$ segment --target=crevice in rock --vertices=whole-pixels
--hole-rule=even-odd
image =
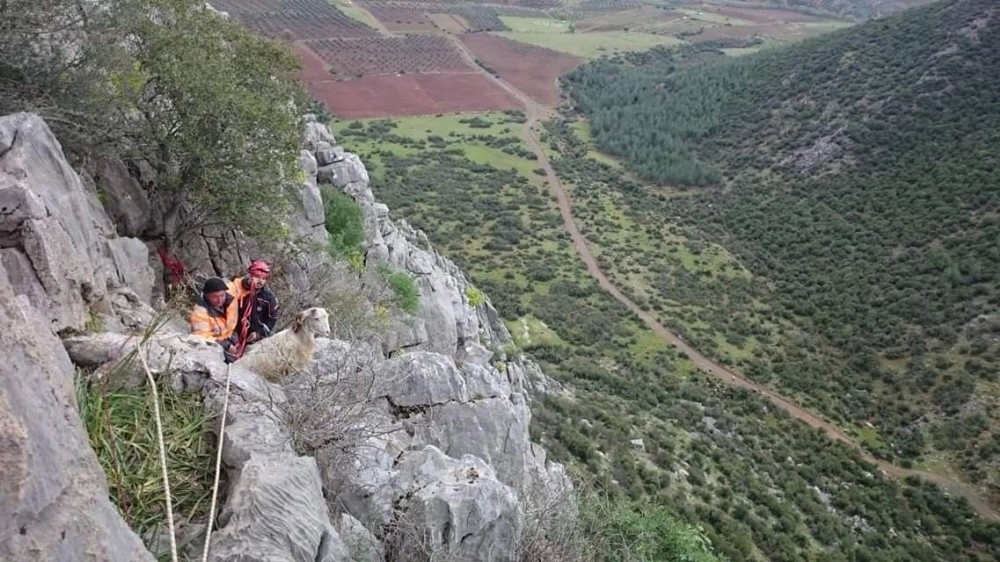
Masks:
[[[15,129],[12,136],[10,144],[7,147],[0,149],[0,160],[2,160],[16,145],[19,139],[20,129]]]
[[[416,491],[415,489],[410,489],[403,495],[393,500],[389,522],[382,526],[382,540],[384,552],[384,562],[404,562],[408,559],[401,553],[402,538],[399,534],[400,521],[405,512],[404,503],[408,501],[412,498]]]
[[[398,421],[406,419],[418,414],[422,414],[433,408],[444,406],[448,404],[470,404],[485,400],[505,398],[497,395],[481,396],[470,397],[467,401],[455,400],[449,400],[442,402],[404,406],[396,404],[388,394],[383,396],[387,402],[394,421]]]
[[[452,529],[452,521],[449,517],[444,523],[442,529],[442,546],[447,546],[451,543],[450,536]]]
[[[329,531],[324,531],[322,535],[318,546],[316,555],[314,558],[314,562],[320,562],[329,559],[331,538]]]
[[[388,354],[387,359],[392,359],[406,353],[407,351],[420,349],[418,348],[426,342],[419,342],[417,343],[402,345],[397,348],[393,350]]]
[[[23,239],[20,233],[20,224],[18,229],[5,232],[0,232],[0,249],[14,249],[27,256],[27,253],[23,244]]]
[[[390,412],[394,421],[399,421],[403,419],[406,419],[414,415],[425,413],[428,408],[433,405],[420,405],[404,406],[398,405],[387,395],[384,396],[389,406]]]

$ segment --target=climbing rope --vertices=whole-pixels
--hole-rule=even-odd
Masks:
[[[207,562],[209,552],[210,542],[216,509],[220,475],[221,471],[221,463],[224,440],[225,426],[230,391],[232,363],[227,363],[223,404],[220,416],[220,425],[216,458],[214,479],[209,513],[202,558],[202,562]],[[250,323],[250,318],[256,303],[256,289],[251,282],[251,290],[245,298],[246,305],[240,319],[240,336],[238,340],[230,350],[230,354],[237,360],[241,357],[246,347]]]
[[[166,509],[170,546],[171,562],[177,562],[178,558],[172,508],[172,500],[169,483],[161,415],[159,408],[159,399],[156,384],[142,349],[142,344],[138,342],[136,349],[149,383],[153,398],[154,414],[159,451],[159,458],[161,466],[166,500]]]
[[[221,460],[224,440],[225,424],[228,405],[228,400],[230,392],[231,368],[231,364],[227,364],[224,399],[221,413],[214,481],[212,489],[212,496],[202,558],[202,562],[207,562],[208,557],[210,540],[216,508],[217,498],[221,468]]]
[[[244,298],[247,304],[240,319],[240,336],[238,340],[229,353],[236,359],[239,359],[243,354],[247,345],[247,341],[250,323],[250,318],[256,305],[257,289],[251,282],[250,291]]]

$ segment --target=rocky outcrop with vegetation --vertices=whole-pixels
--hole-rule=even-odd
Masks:
[[[529,380],[543,384],[544,376],[535,365],[516,356],[509,334],[485,296],[477,292],[455,265],[435,252],[422,234],[389,219],[387,208],[375,201],[360,159],[337,149],[338,161],[312,167],[310,158],[326,159],[334,139],[324,125],[309,121],[303,145],[302,217],[291,229],[317,243],[326,240],[319,187],[325,180],[356,199],[365,218],[364,264],[357,284],[373,283],[385,266],[415,279],[420,304],[415,315],[394,308],[388,323],[389,336],[355,340],[320,338],[312,365],[276,385],[235,363],[232,367],[222,457],[225,475],[216,527],[211,539],[210,560],[263,560],[424,559],[444,551],[463,560],[516,560],[549,518],[573,516],[568,477],[530,438]],[[124,222],[123,231],[141,234],[139,214],[128,210],[138,199],[130,176],[104,164],[101,174],[79,176],[67,163],[58,142],[43,120],[29,113],[0,117],[2,265],[0,305],[16,327],[3,333],[4,347],[12,352],[2,371],[4,439],[16,445],[5,449],[1,488],[16,498],[2,546],[13,560],[30,554],[66,561],[94,546],[108,559],[152,559],[146,548],[163,549],[164,540],[141,540],[114,509],[106,482],[76,410],[74,363],[79,385],[115,374],[121,386],[145,385],[143,362],[154,379],[175,391],[200,394],[209,415],[223,410],[226,368],[215,345],[185,334],[183,322],[167,322],[156,331],[147,327],[170,309],[152,309],[154,258],[142,240],[117,236],[114,225]],[[99,191],[115,175],[118,188]],[[303,254],[316,249],[299,240]],[[188,520],[179,526],[189,529],[201,522]],[[197,539],[186,546],[199,552]]]

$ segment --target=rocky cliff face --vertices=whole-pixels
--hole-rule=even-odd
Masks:
[[[433,251],[423,234],[389,218],[387,208],[375,201],[366,169],[356,156],[341,151],[325,126],[310,120],[303,135],[302,213],[290,227],[306,241],[325,242],[319,183],[328,182],[354,197],[364,209],[368,242],[364,267],[372,274],[384,262],[416,276],[422,305],[416,318],[397,318],[390,335],[376,344],[319,338],[313,364],[276,386],[234,363],[222,458],[228,479],[211,545],[211,561],[425,560],[442,551],[463,560],[515,560],[524,537],[549,518],[570,486],[561,466],[551,462],[529,438],[529,385],[547,386],[537,365],[501,351],[511,338],[490,302],[470,304],[467,279],[451,261]],[[0,370],[0,440],[14,445],[0,448],[4,469],[0,477],[0,558],[62,560],[86,559],[142,560],[151,558],[108,501],[106,483],[75,411],[72,364],[90,368],[113,362],[123,348],[136,345],[135,329],[149,322],[154,281],[145,244],[137,239],[116,236],[115,231],[138,235],[144,232],[142,189],[119,164],[105,163],[91,173],[104,198],[69,167],[45,123],[30,114],[0,117],[0,310],[18,329],[0,332],[3,348],[15,350]],[[200,393],[211,413],[222,410],[225,367],[215,346],[185,334],[163,329],[143,349],[155,377],[168,377],[175,388]],[[187,251],[210,264],[209,249]]]
[[[0,311],[6,323],[0,334],[3,359],[0,363],[0,467],[0,560],[154,560],[134,533],[125,525],[108,498],[107,483],[76,410],[73,365],[55,333],[83,328],[92,317],[104,317],[108,325],[139,324],[150,318],[128,312],[139,299],[127,286],[150,287],[151,274],[145,260],[145,247],[139,240],[109,237],[110,224],[98,204],[63,158],[61,147],[43,121],[33,115],[17,114],[0,118]]]

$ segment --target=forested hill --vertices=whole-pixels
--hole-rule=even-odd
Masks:
[[[796,47],[771,51],[675,73],[678,64],[672,51],[597,61],[572,73],[565,79],[574,100],[590,119],[601,149],[624,158],[647,180],[683,184],[714,184],[719,179],[718,171],[779,166],[811,172],[836,169],[861,157],[861,164],[882,167],[926,141],[940,142],[969,132],[995,129],[999,101],[993,93],[1000,61],[997,3],[990,0],[969,0],[937,3],[808,41]]]
[[[691,66],[689,52],[663,50],[626,59],[596,61],[568,75],[563,85],[586,117],[601,149],[623,158],[638,175],[653,184],[688,185],[694,192],[664,197],[662,186],[627,194],[648,221],[668,219],[727,247],[762,283],[753,291],[718,278],[697,280],[707,289],[689,305],[718,314],[707,322],[738,345],[743,337],[757,340],[737,362],[750,375],[773,383],[843,424],[872,427],[867,443],[880,454],[907,462],[925,462],[931,449],[942,452],[975,483],[991,485],[995,500],[1000,498],[1000,431],[996,431],[1000,344],[1000,144],[1000,4],[994,0],[948,0],[913,9],[785,48]],[[768,340],[765,327],[790,325],[797,335]],[[767,305],[766,320],[748,304],[752,300]],[[663,297],[682,302],[688,297],[676,291]]]
[[[860,19],[865,19],[876,17],[927,2],[927,0],[773,0],[766,3],[782,8],[791,8],[808,12],[825,13]]]

